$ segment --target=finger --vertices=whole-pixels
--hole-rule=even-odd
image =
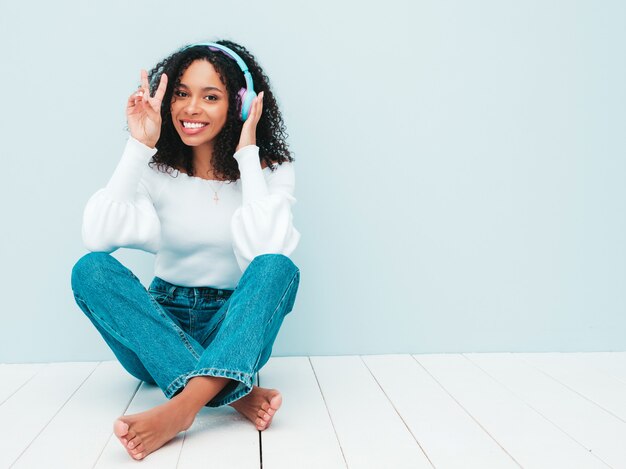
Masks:
[[[258,120],[259,112],[259,102],[260,100],[258,94],[253,100],[250,112],[249,120],[255,124]]]
[[[148,75],[146,70],[142,68],[141,73],[141,85],[145,92],[149,94],[149,89],[150,91],[148,80]]]
[[[159,104],[161,103],[165,93],[167,86],[168,79],[166,74],[164,73],[163,73],[160,78],[160,82],[155,94],[155,98],[158,102]]]
[[[158,119],[159,112],[158,112],[154,109],[152,103],[144,96],[140,103],[142,108],[142,109],[146,114],[150,120],[155,121]]]
[[[259,122],[262,111],[262,94],[256,97],[254,101],[253,110],[254,108],[254,113],[252,117],[255,125]]]
[[[263,107],[263,105],[264,91],[260,93],[259,108],[259,119],[262,113]]]
[[[144,94],[142,89],[140,89],[130,95],[127,103],[127,107],[136,107],[141,100],[143,95]]]

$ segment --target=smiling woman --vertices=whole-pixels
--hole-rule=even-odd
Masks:
[[[180,82],[174,91],[171,106],[171,116],[174,127],[178,133],[183,144],[193,148],[193,162],[194,170],[203,175],[214,176],[211,166],[211,158],[213,154],[215,138],[226,124],[228,109],[228,95],[213,65],[205,60],[196,60],[186,69],[180,78]]]
[[[106,187],[95,192],[85,206],[82,230],[84,245],[92,252],[79,259],[72,271],[72,289],[77,303],[128,372],[139,379],[159,385],[169,401],[144,413],[119,417],[114,423],[114,433],[133,459],[142,459],[190,426],[201,407],[230,405],[254,423],[256,430],[267,429],[283,400],[278,390],[253,386],[253,376],[268,360],[284,317],[293,309],[301,271],[289,257],[299,243],[300,234],[293,225],[291,208],[295,201],[293,160],[286,145],[283,121],[265,75],[248,50],[230,41],[190,45],[167,57],[149,73],[142,69],[140,89],[128,97],[127,117],[130,136],[121,159]],[[122,246],[156,253],[154,278],[147,290],[130,270],[109,254]]]
[[[161,76],[166,75],[168,80],[161,107],[162,131],[157,146],[158,151],[153,160],[162,171],[171,172],[171,167],[192,176],[229,181],[235,181],[240,178],[239,167],[231,156],[242,147],[239,140],[244,122],[241,118],[242,92],[247,86],[246,78],[236,61],[225,54],[200,45],[183,48],[156,65],[149,74],[151,92],[155,94]],[[286,141],[287,134],[282,117],[267,77],[255,59],[245,48],[230,41],[217,41],[233,51],[242,59],[250,74],[250,78],[254,84],[254,91],[262,96],[262,113],[254,131],[262,167],[271,167],[273,163],[294,162]],[[185,140],[190,136],[197,135],[200,140],[206,135],[213,135],[211,159],[207,155],[208,146],[197,147],[194,140]],[[184,132],[184,118],[188,121],[187,128],[194,130],[196,125],[208,123],[207,129],[197,132]],[[218,110],[226,113],[221,115]]]

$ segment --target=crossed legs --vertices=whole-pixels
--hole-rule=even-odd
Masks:
[[[284,317],[293,307],[299,279],[299,270],[287,257],[280,255],[263,255],[256,258],[244,274],[224,311],[224,319],[212,343],[205,349],[173,323],[131,272],[107,253],[90,253],[78,261],[72,272],[72,286],[77,303],[97,328],[125,368],[136,377],[158,384],[170,400],[148,411],[118,418],[114,423],[114,432],[133,458],[141,460],[191,425],[200,409],[205,406],[230,405],[256,425],[257,430],[267,429],[283,398],[277,390],[257,387],[251,384],[251,376],[263,366],[271,353],[271,348]]]

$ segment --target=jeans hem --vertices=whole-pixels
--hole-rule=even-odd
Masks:
[[[198,376],[205,376],[224,377],[238,381],[244,385],[243,389],[238,390],[239,386],[232,392],[218,402],[209,401],[205,406],[214,407],[220,407],[226,405],[239,399],[252,391],[253,387],[251,374],[243,372],[222,369],[210,368],[202,368],[179,376],[168,386],[165,392],[166,397],[170,399],[182,388],[184,387],[191,378]]]

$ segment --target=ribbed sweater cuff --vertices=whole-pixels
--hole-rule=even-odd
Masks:
[[[242,188],[242,203],[246,204],[252,201],[261,199],[268,195],[268,188],[264,177],[259,158],[259,147],[255,145],[248,145],[239,150],[233,155],[238,163],[240,173]]]
[[[111,198],[118,201],[133,201],[143,172],[151,158],[157,152],[157,148],[150,148],[132,137],[128,138],[122,157],[106,187]]]

